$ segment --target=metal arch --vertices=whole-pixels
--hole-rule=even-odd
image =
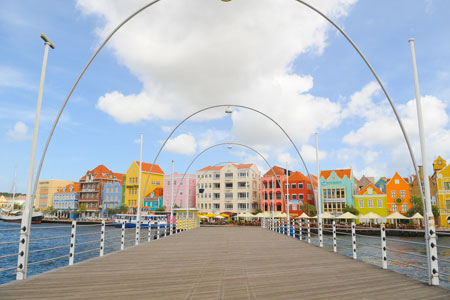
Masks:
[[[204,153],[209,150],[216,147],[224,145],[234,145],[241,146],[253,151],[261,157],[266,163],[272,171],[275,176],[277,183],[280,185],[283,198],[283,202],[285,198],[285,195],[283,191],[282,186],[275,173],[272,166],[270,164],[267,160],[263,155],[253,148],[247,145],[238,143],[230,142],[228,143],[220,143],[206,148],[196,155],[194,158],[188,166],[181,180],[182,181],[192,165],[197,159],[199,157]],[[180,185],[179,187],[178,185],[176,196],[178,194]],[[187,205],[187,211],[189,211],[189,205]]]
[[[283,201],[285,200],[285,196],[281,183],[278,179],[276,174],[273,169],[273,168],[267,160],[263,155],[253,148],[247,145],[242,144],[238,143],[230,142],[228,143],[220,143],[206,148],[196,155],[189,165],[184,173],[182,179],[181,177],[181,182],[182,182],[193,163],[197,160],[197,158],[207,151],[213,148],[224,145],[236,145],[241,146],[253,151],[261,157],[266,163],[269,167],[275,177],[277,182],[281,188],[281,192],[283,197]],[[179,184],[175,195],[179,195],[178,194],[180,188],[180,185]],[[234,163],[232,162],[222,162],[215,165],[215,166],[219,164],[226,163]],[[200,180],[201,181],[202,177]]]
[[[314,186],[314,182],[305,162],[296,145],[291,138],[283,128],[272,118],[266,114],[254,108],[247,106],[236,104],[218,104],[220,105],[215,105],[204,108],[197,111],[193,113],[184,119],[173,129],[164,142],[161,146],[151,165],[149,172],[149,176],[147,178],[144,186],[143,193],[144,194],[153,168],[159,156],[166,144],[170,138],[179,127],[186,121],[192,117],[200,113],[201,112],[215,108],[224,107],[235,107],[247,109],[256,112],[270,120],[276,125],[278,126],[288,139],[290,141],[301,160],[302,163],[306,171],[312,186],[313,193],[316,200],[316,191]],[[320,176],[318,173],[318,180],[320,180]]]

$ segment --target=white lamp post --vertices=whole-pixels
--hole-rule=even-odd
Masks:
[[[36,148],[38,134],[40,113],[45,77],[48,53],[48,49],[50,46],[53,50],[56,46],[43,34],[40,35],[44,42],[44,54],[42,66],[40,82],[34,127],[31,150],[30,161],[27,184],[27,190],[25,206],[21,223],[20,236],[19,251],[16,278],[18,280],[26,279],[27,275],[28,257],[29,242],[30,238],[32,214],[33,214],[34,195],[32,195],[33,180]]]

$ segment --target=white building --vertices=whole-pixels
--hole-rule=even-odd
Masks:
[[[223,166],[209,166],[196,172],[197,179],[196,186],[196,194],[197,208],[202,212],[209,212],[216,213],[231,212],[235,213],[246,212],[252,213],[259,208],[260,202],[260,172],[254,164],[238,164],[228,163]]]

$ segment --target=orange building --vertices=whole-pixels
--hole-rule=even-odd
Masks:
[[[399,213],[405,214],[410,207],[411,209],[411,201],[410,188],[409,184],[407,180],[403,178],[396,172],[394,176],[387,182],[386,187],[387,202],[388,214],[396,212],[401,212]]]

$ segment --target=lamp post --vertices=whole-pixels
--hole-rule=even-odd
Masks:
[[[318,143],[318,133],[315,133],[316,147],[316,157],[317,177],[317,184],[318,188],[317,189],[316,204],[316,208],[318,220],[318,228],[319,246],[323,248],[323,242],[322,221],[322,214],[321,212],[322,208],[321,197],[320,176],[319,158]]]
[[[142,169],[142,161],[143,141],[143,133],[141,133],[140,136],[140,154],[139,175],[138,196],[137,216],[136,217],[136,239],[135,244],[137,245],[139,244],[140,236],[140,227],[141,219],[140,221],[141,213],[141,189]],[[151,176],[150,172],[149,174],[149,178]]]
[[[412,61],[413,75],[415,90],[416,103],[417,111],[420,142],[423,168],[422,172],[424,183],[425,195],[424,216],[426,247],[427,250],[429,285],[439,285],[438,260],[437,251],[435,223],[431,205],[429,180],[428,173],[428,165],[423,121],[422,112],[422,108],[417,69],[414,45],[414,39],[409,39]],[[421,185],[420,177],[417,177],[420,187]]]
[[[47,61],[49,47],[53,49],[56,47],[44,33],[39,36],[44,40],[44,54],[41,72],[40,84],[39,89],[33,135],[27,184],[27,191],[24,212],[22,216],[20,235],[19,251],[16,278],[18,280],[26,279],[27,275],[28,259],[28,253],[31,229],[31,223],[33,211],[34,197],[32,193],[36,147],[38,134],[40,113],[41,108]]]
[[[174,160],[172,160],[172,165],[171,188],[171,195],[170,212],[170,235],[174,234],[173,233],[173,208],[174,196],[173,192],[174,180],[173,181],[174,175]]]

